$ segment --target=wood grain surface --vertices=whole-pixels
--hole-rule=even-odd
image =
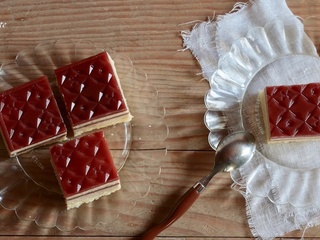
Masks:
[[[149,149],[166,148],[165,155],[161,161],[161,172],[158,178],[152,180],[149,193],[138,201],[131,211],[120,214],[112,225],[100,225],[91,230],[76,230],[65,232],[60,231],[56,228],[40,228],[34,222],[19,220],[14,212],[0,207],[0,239],[67,239],[71,240],[102,239],[137,239],[146,229],[164,218],[175,202],[190,186],[209,171],[213,165],[214,152],[210,149],[207,139],[208,131],[203,122],[205,108],[203,99],[209,84],[202,79],[200,67],[189,51],[180,51],[183,47],[181,31],[191,29],[195,21],[204,21],[215,16],[229,12],[237,1],[233,0],[81,0],[0,0],[0,62],[14,59],[19,50],[34,48],[38,44],[48,41],[65,39],[78,40],[88,40],[99,46],[108,46],[131,59],[135,67],[146,73],[148,80],[158,91],[158,98],[165,109],[164,121],[169,130],[166,140],[158,146],[147,145],[137,151],[142,152]],[[229,174],[221,173],[216,176],[206,191],[182,218],[159,235],[158,239],[174,240],[183,239],[195,240],[200,239],[224,239],[235,240],[252,239],[246,216],[244,198],[238,193],[229,188],[232,183]],[[307,0],[288,0],[287,3],[294,13],[304,18],[320,13],[320,5],[317,1]],[[312,36],[317,44],[320,31],[320,21],[316,18],[306,27],[313,32]],[[315,227],[306,231],[305,239],[320,239],[320,227]],[[294,231],[282,237],[290,239],[301,237],[303,231]]]

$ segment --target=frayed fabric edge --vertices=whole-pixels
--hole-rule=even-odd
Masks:
[[[258,230],[257,231],[251,212],[252,214],[252,210],[250,206],[252,205],[250,195],[247,191],[246,187],[244,185],[240,185],[236,183],[233,183],[231,186],[232,189],[238,192],[244,197],[245,201],[246,217],[247,215],[248,226],[252,235],[254,239],[259,240],[271,240],[277,237],[279,237],[275,235],[273,236],[264,237],[261,237]],[[242,182],[243,180],[245,182],[246,180],[242,178]]]
[[[261,237],[256,229],[255,225],[253,221],[251,212],[252,212],[250,201],[250,197],[249,196],[245,194],[244,197],[246,201],[246,212],[248,223],[248,225],[252,235],[253,235],[254,239],[259,240],[271,240],[277,237],[279,236],[277,236]]]
[[[185,30],[181,31],[181,35],[183,40],[183,49],[179,49],[182,51],[190,50],[192,54],[199,63],[201,67],[203,77],[208,80],[214,73],[217,68],[218,60],[220,56],[221,48],[219,42],[219,37],[217,34],[217,29],[220,21],[224,19],[235,15],[243,11],[252,5],[256,2],[263,1],[261,0],[250,0],[247,2],[241,2],[235,3],[232,9],[228,13],[221,15],[216,16],[215,14],[210,19],[210,17],[205,21],[195,20],[181,25],[196,23],[191,30]],[[212,30],[211,35],[211,45],[212,45],[211,49],[206,49],[212,51],[208,58],[209,62],[213,61],[212,62],[210,68],[209,66],[210,71],[206,71],[208,68],[206,64],[199,56],[203,50],[201,50],[203,46],[201,42],[198,37],[199,35],[200,28],[203,28]]]
[[[281,236],[295,230],[301,230],[303,231],[301,235],[300,240],[302,239],[303,240],[308,229],[320,225],[320,217],[318,216],[311,217],[311,218],[308,222],[304,223],[303,223],[299,221],[297,222],[288,229],[287,230],[282,232],[278,232],[278,234],[273,234],[266,236],[261,236],[256,228],[252,215],[252,210],[251,195],[243,190],[240,192],[245,199],[246,203],[246,214],[248,222],[248,225],[252,235],[253,235],[254,239],[261,240],[271,240]],[[283,221],[288,221],[288,217],[294,219],[297,217],[296,214],[291,214],[293,215],[284,217]],[[320,212],[319,208],[316,212]],[[273,231],[269,231],[270,234]],[[312,210],[310,213],[311,214]]]
[[[244,2],[239,2],[235,3],[232,9],[232,10],[227,13],[223,15],[219,15],[217,16],[217,20],[220,20],[224,18],[229,16],[230,15],[235,14],[239,12],[252,5],[254,1],[250,0],[252,1]]]
[[[181,35],[183,39],[183,47],[182,51],[190,50],[192,54],[198,62],[200,64],[202,72],[201,73],[203,77],[207,80],[210,78],[213,73],[205,70],[213,68],[216,69],[217,63],[219,56],[215,54],[216,44],[213,40],[216,33],[216,24],[214,20],[209,18],[205,21],[199,22],[195,24],[191,30],[187,30],[181,31]],[[201,36],[205,36],[206,40],[202,40]],[[208,68],[208,63],[213,64]],[[206,33],[211,32],[208,34],[203,34],[204,32]],[[207,43],[209,43],[209,47]]]
[[[206,25],[209,24],[215,24],[213,19],[210,19],[210,18],[206,21],[204,21],[196,20],[188,23],[197,22],[192,28],[191,30],[182,30],[181,33],[180,33],[183,39],[183,49],[179,51],[181,51],[190,50],[196,58],[198,60],[199,60],[197,56],[193,51],[191,45],[191,40],[196,36],[194,36],[200,26],[204,24]]]
[[[303,231],[301,238],[302,239],[304,239],[306,232],[308,229],[319,225],[320,223],[320,216],[316,216],[313,218],[304,226]]]

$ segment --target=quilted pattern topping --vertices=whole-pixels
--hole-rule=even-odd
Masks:
[[[81,193],[93,188],[113,181],[119,179],[116,168],[115,168],[112,157],[102,131],[94,133],[67,142],[63,144],[58,144],[50,148],[51,158],[59,181],[65,196],[71,196],[75,194]]]
[[[111,65],[108,56],[105,52],[83,60],[55,70],[56,78],[70,118],[71,122],[73,126],[85,123],[91,120],[124,111],[127,109],[122,94]]]
[[[308,137],[318,135],[320,134],[320,83],[311,83],[304,85],[278,86],[266,87],[267,103],[269,118],[269,122],[271,139],[290,137]]]
[[[9,150],[11,152],[41,142],[57,135],[66,133],[66,128],[63,122],[61,115],[54,97],[49,83],[47,77],[42,77],[3,92],[0,95],[0,122],[3,134]]]

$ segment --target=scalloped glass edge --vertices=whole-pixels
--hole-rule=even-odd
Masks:
[[[163,144],[169,133],[169,127],[164,123],[165,109],[158,99],[158,91],[147,82],[147,75],[141,70],[134,68],[132,61],[127,57],[109,48],[100,48],[89,41],[58,40],[40,43],[33,48],[20,51],[17,55],[15,61],[8,61],[1,64],[0,72],[3,77],[5,73],[4,70],[6,64],[14,64],[21,65],[33,68],[37,68],[37,62],[19,62],[21,55],[33,53],[39,49],[38,55],[39,59],[43,58],[47,61],[41,61],[41,68],[46,72],[47,70],[45,66],[53,64],[52,59],[48,59],[45,55],[49,50],[51,54],[57,54],[53,51],[68,50],[70,55],[77,54],[85,54],[85,56],[78,56],[77,60],[93,55],[102,51],[107,51],[115,61],[114,56],[125,59],[130,65],[131,76],[142,83],[137,88],[143,86],[141,91],[147,91],[152,92],[146,102],[152,102],[151,106],[143,109],[137,109],[136,116],[129,125],[124,122],[126,131],[130,131],[130,142],[124,142],[126,149],[122,150],[116,147],[113,151],[118,151],[120,155],[124,155],[125,161],[118,167],[122,186],[127,186],[127,190],[129,196],[124,196],[128,199],[124,200],[120,196],[124,194],[124,190],[120,190],[119,192],[84,205],[78,209],[72,209],[68,211],[64,211],[64,201],[62,208],[56,212],[51,209],[47,209],[48,214],[45,213],[46,206],[56,206],[57,203],[50,202],[49,205],[40,206],[31,201],[25,206],[32,207],[30,211],[23,209],[23,201],[30,200],[30,195],[34,201],[38,200],[31,195],[38,194],[42,200],[47,200],[42,198],[48,194],[61,195],[45,188],[40,184],[32,179],[21,164],[18,159],[14,158],[10,159],[1,159],[0,165],[7,165],[10,171],[0,171],[0,174],[5,174],[7,178],[13,177],[17,181],[13,182],[2,181],[0,185],[0,205],[4,208],[10,210],[14,210],[19,219],[30,221],[34,221],[39,227],[49,228],[56,227],[62,231],[67,231],[79,228],[84,230],[88,230],[100,224],[106,226],[116,220],[120,214],[124,214],[130,212],[136,204],[136,200],[146,197],[150,190],[151,180],[155,179],[161,174],[161,159],[166,156],[166,148],[162,146],[149,151],[138,151],[142,147],[144,143],[151,140],[147,136],[158,134],[156,138],[151,138],[155,145],[159,143]],[[93,218],[80,217],[82,212],[94,212],[95,204],[99,207],[100,205],[105,206],[109,202],[113,203],[113,208],[108,215],[103,218],[99,217],[100,212],[98,211]],[[140,134],[132,134],[131,129],[148,127],[146,133]],[[3,80],[1,84],[2,89],[6,89],[12,86]],[[22,186],[28,185],[32,193],[22,192]],[[28,194],[17,201],[15,194],[22,194],[20,193]],[[118,205],[116,199],[120,199],[125,202],[125,207]],[[144,173],[145,166],[145,162],[148,158],[148,173]],[[66,53],[66,59],[61,58],[60,60],[68,62],[72,61]],[[72,48],[65,48],[61,49],[57,48],[60,44],[64,46],[71,46]],[[81,53],[78,46],[85,48],[85,53]],[[150,164],[150,158],[154,158],[155,155],[157,159]],[[144,120],[149,116],[150,122]],[[117,69],[122,67],[117,65]],[[35,75],[44,73],[35,73]]]
[[[242,120],[241,103],[248,85],[255,75],[263,68],[279,59],[292,55],[302,55],[318,58],[317,50],[313,43],[304,31],[304,24],[290,24],[293,21],[300,21],[300,19],[293,17],[285,21],[279,20],[272,21],[268,23],[263,27],[257,27],[250,30],[246,36],[234,42],[230,51],[219,59],[218,68],[209,80],[210,88],[204,98],[205,103],[207,110],[204,116],[204,122],[209,131],[208,138],[209,145],[215,150],[221,139],[231,132],[244,129],[243,122],[236,119],[228,119],[228,112],[236,111]],[[250,177],[250,179],[243,179],[239,169],[230,173],[231,177],[234,181],[233,188],[241,192],[245,189],[252,194],[261,197],[268,197],[270,201],[280,205],[284,205],[289,204],[296,207],[304,207],[312,205],[315,201],[310,198],[302,203],[295,196],[302,193],[298,191],[291,191],[290,195],[284,199],[279,200],[274,194],[268,167],[274,163],[265,159],[258,151],[253,157],[261,163],[260,168],[255,170]],[[263,172],[265,177],[264,182],[265,189],[261,192],[257,192],[249,187],[248,181],[257,181],[261,180],[254,177],[258,172]],[[293,169],[286,167],[280,166],[294,174],[302,174],[306,171],[317,176],[320,175],[320,169],[306,170]],[[268,31],[273,31],[273,37],[278,30],[278,41],[268,39]],[[285,28],[290,25],[290,29]],[[258,50],[259,54],[255,54]]]

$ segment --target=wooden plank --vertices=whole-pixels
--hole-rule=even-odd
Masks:
[[[146,74],[148,81],[158,92],[158,99],[165,109],[163,121],[169,129],[165,140],[155,144],[148,138],[132,145],[148,158],[149,152],[143,150],[168,148],[167,156],[160,161],[161,173],[157,178],[152,178],[149,193],[137,201],[133,210],[120,215],[112,225],[105,226],[101,225],[95,229],[83,231],[79,229],[69,232],[62,232],[55,228],[50,229],[40,228],[33,222],[19,220],[14,212],[0,208],[0,239],[95,239],[137,239],[142,232],[163,219],[181,195],[197,180],[210,170],[214,153],[210,148],[207,141],[208,132],[202,120],[206,109],[202,100],[209,87],[207,82],[202,79],[200,66],[189,51],[180,51],[183,47],[180,31],[190,29],[198,21],[205,21],[211,17],[229,12],[237,1],[233,0],[174,0],[156,0],[152,1],[134,0],[119,1],[115,0],[106,1],[102,0],[89,1],[85,0],[75,1],[54,0],[40,1],[20,1],[2,0],[0,4],[0,62],[14,59],[20,50],[33,48],[38,44],[50,40],[68,39],[77,40],[81,39],[90,41],[99,46],[108,46],[131,59],[135,67]],[[245,212],[245,202],[240,194],[230,189],[231,180],[228,174],[222,173],[215,177],[206,191],[190,210],[178,221],[162,233],[158,239],[187,239],[191,240],[204,239],[227,239],[231,240],[242,239],[252,239]],[[303,18],[320,13],[320,5],[314,1],[289,0],[288,4],[294,13]],[[312,22],[308,22],[307,29],[319,47],[320,20],[316,17]],[[319,226],[306,231],[305,239],[319,239]],[[295,231],[288,234],[285,239],[300,238],[304,231]],[[156,176],[156,167],[146,168],[146,175]]]

